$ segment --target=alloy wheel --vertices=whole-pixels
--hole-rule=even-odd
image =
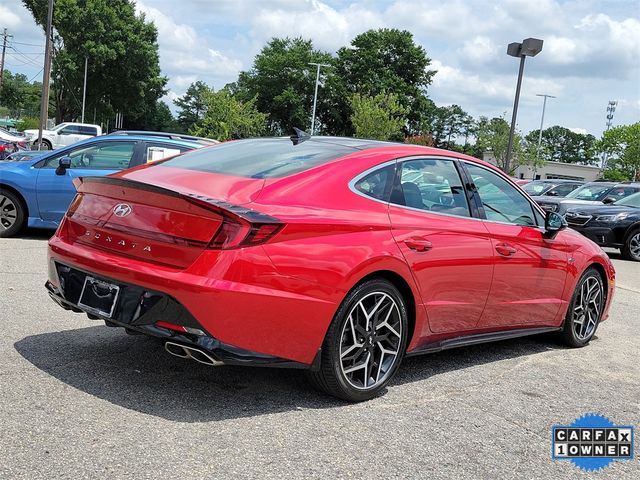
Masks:
[[[576,338],[581,341],[585,341],[591,337],[596,329],[604,301],[604,293],[602,283],[594,276],[588,276],[580,286],[580,290],[574,304],[573,313],[573,327]]]
[[[636,259],[640,260],[640,231],[639,231],[632,236],[629,241],[629,252],[634,259]]]
[[[402,343],[402,319],[398,305],[391,296],[383,292],[373,292],[363,297],[350,311],[341,333],[340,354],[340,367],[346,381],[353,387],[360,390],[366,390],[373,389],[385,381],[397,361]]]
[[[0,193],[0,230],[7,230],[13,226],[17,220],[17,207],[11,199],[4,195]]]

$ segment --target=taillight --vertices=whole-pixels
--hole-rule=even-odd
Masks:
[[[258,245],[264,243],[273,237],[282,229],[283,225],[279,223],[248,223],[243,220],[227,217],[225,216],[221,225],[209,245],[209,248],[216,249],[227,249]]]

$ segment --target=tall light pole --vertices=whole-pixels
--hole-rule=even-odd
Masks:
[[[330,65],[317,63],[309,62],[309,65],[313,65],[317,67],[314,96],[312,113],[311,128],[311,135],[314,135],[315,127],[315,119],[317,100],[320,72],[321,67],[330,67]]]
[[[539,133],[537,152],[536,157],[539,158],[540,151],[541,147],[542,137],[542,132],[544,121],[546,106],[547,98],[555,98],[557,97],[551,95],[545,94],[536,94],[536,96],[542,97],[544,98],[543,102],[543,106],[540,126]]]
[[[505,161],[504,171],[508,174],[510,169],[510,163],[517,115],[517,111],[524,69],[525,60],[527,56],[535,56],[542,50],[543,44],[543,40],[532,38],[527,38],[521,43],[514,42],[509,44],[507,50],[507,54],[511,56],[520,58],[520,63],[511,124]]]
[[[43,89],[41,101],[40,123],[38,137],[38,150],[42,149],[42,132],[46,124],[48,117],[49,93],[50,74],[51,66],[51,53],[52,21],[54,0],[48,0],[48,11],[46,33],[45,57],[43,75]]]

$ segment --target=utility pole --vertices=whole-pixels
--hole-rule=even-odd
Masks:
[[[7,28],[4,28],[3,37],[3,43],[1,59],[0,68],[0,89],[2,88],[4,71],[5,63],[5,56],[7,40],[9,38],[14,36],[12,35],[8,35],[7,32]]]
[[[40,123],[38,137],[38,150],[42,149],[42,132],[46,124],[48,117],[49,95],[51,62],[52,44],[52,26],[53,8],[54,0],[48,0],[48,11],[46,31],[46,35],[45,58],[43,74],[43,89],[41,103]]]
[[[84,123],[85,111],[86,94],[87,80],[87,75],[88,57],[85,57],[84,81],[83,91],[82,110],[81,123]]]
[[[315,88],[313,105],[311,125],[311,135],[314,135],[315,127],[315,119],[317,100],[319,82],[320,72],[321,67],[330,67],[330,65],[326,64],[314,63],[310,62],[309,65],[314,65],[317,67],[317,71],[315,84]]]

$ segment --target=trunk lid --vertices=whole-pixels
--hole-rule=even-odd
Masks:
[[[76,179],[78,194],[68,210],[66,220],[66,233],[68,240],[122,255],[179,268],[187,268],[209,244],[223,222],[223,214],[208,208],[204,202],[194,197],[161,187],[110,177],[89,177],[84,179]]]

